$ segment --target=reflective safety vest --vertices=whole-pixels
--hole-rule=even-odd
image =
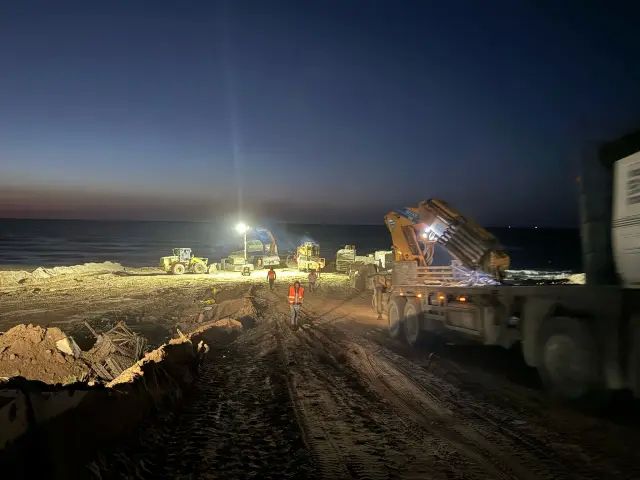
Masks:
[[[271,270],[268,273],[267,278],[270,280],[275,280],[276,278],[276,272]]]
[[[289,304],[301,304],[303,303],[304,293],[304,287],[300,286],[296,293],[295,286],[291,285],[289,288],[289,292],[288,299]]]

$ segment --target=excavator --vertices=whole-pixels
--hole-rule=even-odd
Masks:
[[[278,253],[278,249],[276,241],[271,231],[262,227],[256,227],[254,230],[255,236],[259,241],[262,247],[261,251],[252,252],[253,256],[254,266],[257,268],[274,267],[280,266],[280,258]]]
[[[437,199],[430,199],[419,203],[417,207],[407,207],[389,212],[385,216],[385,223],[391,234],[395,261],[415,261],[419,267],[428,267],[432,264],[436,244],[442,245],[452,257],[467,268],[484,272],[490,275],[498,281],[502,280],[510,264],[510,257],[501,247],[496,237],[472,220],[464,216],[444,201]]]
[[[275,239],[271,231],[263,227],[257,227],[250,229],[247,233],[247,261],[245,264],[245,251],[239,250],[231,253],[228,257],[224,259],[224,265],[223,269],[234,271],[242,271],[247,263],[252,266],[248,268],[260,269],[280,266],[280,258],[278,254],[278,247]]]

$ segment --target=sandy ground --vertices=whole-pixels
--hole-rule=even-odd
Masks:
[[[63,267],[74,269],[68,273],[45,278],[41,275],[25,280],[14,269],[10,271],[0,269],[0,284],[0,332],[5,331],[18,324],[31,324],[47,327],[56,327],[73,336],[82,348],[88,348],[94,340],[82,322],[87,322],[98,331],[104,331],[114,326],[118,320],[125,321],[133,331],[145,335],[153,347],[164,342],[174,335],[177,324],[197,314],[208,304],[236,297],[246,290],[247,285],[266,282],[266,271],[256,271],[250,276],[243,276],[238,273],[223,272],[201,275],[186,274],[181,276],[169,275],[155,268],[127,268],[114,264],[94,264],[89,268]],[[278,272],[280,282],[289,282],[295,279],[304,280],[305,275],[296,271],[283,270]],[[345,277],[323,273],[322,283],[326,286],[344,284]]]
[[[318,291],[308,294],[303,311],[304,327],[294,332],[288,327],[287,284],[306,275],[282,270],[274,292],[266,287],[266,272],[255,272],[250,278],[231,273],[173,276],[151,269],[127,269],[97,265],[82,269],[40,272],[33,278],[6,274],[0,292],[0,332],[23,322],[58,328],[89,344],[83,321],[104,330],[122,319],[156,345],[175,335],[176,325],[195,319],[204,308],[240,302],[250,288],[259,319],[229,344],[214,344],[196,387],[179,410],[162,412],[121,443],[104,448],[86,467],[88,478],[302,478],[565,479],[640,478],[637,449],[640,439],[637,403],[614,403],[606,412],[586,413],[573,406],[557,405],[542,392],[535,372],[524,366],[518,352],[441,343],[430,349],[412,349],[387,337],[384,322],[377,320],[370,307],[370,296],[349,290],[345,276],[323,274]]]
[[[293,332],[287,325],[288,312],[283,284],[270,293],[266,287],[254,288],[254,301],[261,321],[228,346],[215,348],[203,370],[200,384],[181,411],[171,412],[141,428],[137,436],[114,448],[103,451],[90,468],[104,477],[135,476],[139,478],[284,478],[541,479],[640,478],[640,460],[636,457],[640,432],[635,421],[581,412],[577,408],[555,404],[542,393],[532,372],[518,362],[516,353],[442,344],[434,350],[415,350],[390,339],[369,308],[370,297],[328,284],[308,296],[304,311],[305,328]]]

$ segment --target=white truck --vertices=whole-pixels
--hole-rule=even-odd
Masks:
[[[595,156],[584,160],[581,180],[581,229],[586,285],[513,286],[502,283],[502,273],[509,267],[509,259],[491,234],[441,201],[422,202],[418,207],[388,213],[385,219],[393,239],[395,260],[392,272],[377,280],[380,308],[387,316],[390,335],[404,340],[413,345],[437,336],[458,336],[486,345],[497,345],[507,348],[520,343],[526,364],[536,368],[547,387],[558,396],[575,399],[595,391],[628,389],[640,398],[640,226],[640,131],[616,141],[603,145]],[[463,268],[459,271],[446,267],[430,267],[435,243],[442,245]]]

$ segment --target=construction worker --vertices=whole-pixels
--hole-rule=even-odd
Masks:
[[[309,273],[308,278],[309,289],[312,293],[315,289],[316,283],[318,276],[314,269]]]
[[[271,290],[273,290],[276,279],[277,278],[276,273],[273,268],[271,266],[268,272],[267,277],[270,289]]]
[[[304,287],[302,287],[299,281],[295,281],[295,283],[289,286],[288,302],[290,306],[291,314],[291,328],[297,329],[299,325],[298,322],[300,309],[304,299]]]
[[[386,290],[386,280],[384,275],[378,274],[373,276],[372,281],[374,289],[374,303],[376,308],[377,316],[378,321],[383,319],[383,294]]]

